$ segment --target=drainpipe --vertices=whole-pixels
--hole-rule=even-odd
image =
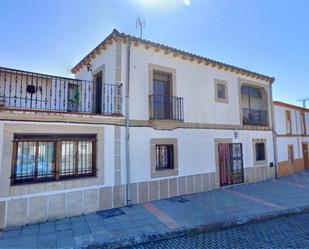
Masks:
[[[272,124],[272,129],[273,143],[274,157],[275,175],[276,179],[280,178],[279,177],[278,174],[278,170],[277,151],[276,133],[275,126],[275,116],[274,111],[273,98],[272,87],[272,83],[270,86],[270,94],[271,102],[270,100],[271,106]]]
[[[128,43],[127,52],[127,72],[126,78],[127,76],[126,89],[126,95],[125,99],[126,103],[125,112],[125,132],[126,152],[126,202],[127,206],[131,206],[131,188],[130,181],[131,183],[130,176],[130,134],[129,113],[129,99],[130,93],[129,89],[130,83],[129,85],[130,79],[130,54],[131,42],[129,39]]]
[[[297,111],[298,110],[294,109],[295,117],[296,130],[297,142],[298,158],[302,158],[300,156],[300,146],[299,137],[298,133],[299,134],[298,119]],[[292,119],[291,121],[291,127],[292,125]],[[301,128],[301,123],[300,126]],[[293,131],[292,132],[293,134]]]

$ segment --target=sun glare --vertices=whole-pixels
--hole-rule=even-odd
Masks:
[[[134,0],[134,2],[141,6],[145,8],[153,8],[162,9],[178,7],[184,6],[190,6],[191,4],[191,0]]]

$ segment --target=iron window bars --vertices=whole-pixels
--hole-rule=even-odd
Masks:
[[[165,145],[157,145],[155,146],[156,162],[156,170],[174,169],[174,161],[173,144],[167,144],[169,145],[163,144]]]
[[[65,134],[53,135],[41,135],[15,134],[13,142],[13,155],[11,181],[12,185],[18,184],[42,182],[43,181],[55,181],[64,179],[88,176],[96,176],[96,135],[91,134],[87,135],[69,135]]]

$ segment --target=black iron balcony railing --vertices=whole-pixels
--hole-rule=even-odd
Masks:
[[[3,108],[7,108],[28,110],[35,110],[61,112],[86,113],[95,114],[118,115],[122,115],[122,84],[117,84],[97,83],[92,81],[80,80],[41,74],[5,68],[0,67],[0,104]]]
[[[246,125],[266,126],[268,126],[268,112],[263,110],[258,110],[246,108],[243,108],[243,124]]]
[[[149,111],[150,113],[150,117],[148,118],[155,120],[175,120],[182,121],[184,120],[183,99],[182,97],[177,97],[165,95],[150,95],[149,98],[150,107]]]

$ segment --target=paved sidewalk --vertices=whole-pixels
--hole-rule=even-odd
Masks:
[[[309,171],[287,177],[283,177],[278,180],[271,180],[258,183],[245,184],[208,192],[189,195],[178,198],[167,199],[121,209],[125,214],[113,217],[105,218],[95,213],[42,223],[4,231],[1,235],[0,242],[0,248],[21,248],[26,249],[45,248],[85,248],[107,247],[113,247],[122,246],[164,238],[186,233],[192,229],[207,231],[244,223],[255,220],[264,219],[284,214],[301,212],[309,210]]]

